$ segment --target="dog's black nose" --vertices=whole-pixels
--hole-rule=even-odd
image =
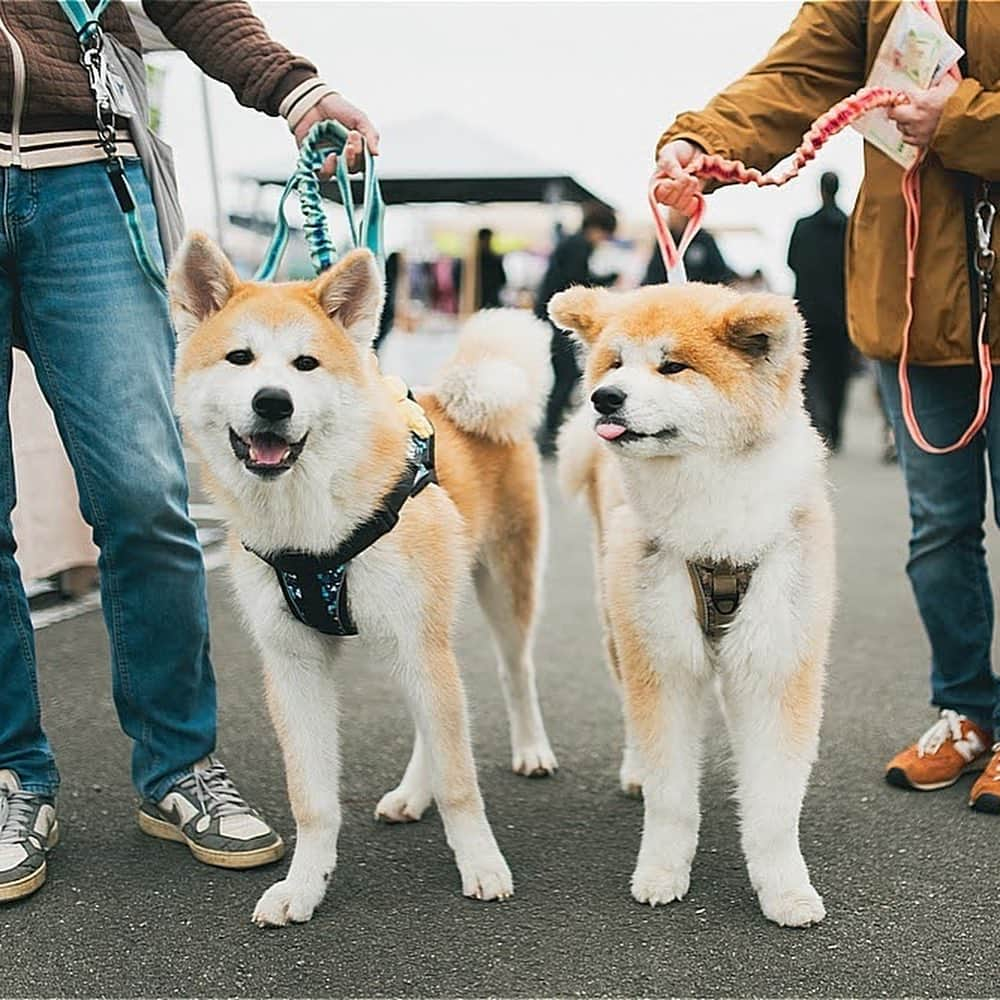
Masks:
[[[294,408],[291,396],[285,389],[274,387],[264,387],[257,391],[252,400],[252,408],[256,414],[266,420],[274,422],[286,419],[292,415]]]
[[[591,401],[595,409],[601,414],[610,415],[621,408],[627,397],[626,391],[614,386],[605,386],[594,391],[591,397]]]

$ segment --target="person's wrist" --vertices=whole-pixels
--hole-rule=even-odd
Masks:
[[[317,77],[312,77],[299,84],[286,95],[279,106],[279,113],[286,121],[289,129],[293,134],[302,121],[324,98],[335,95],[337,91],[330,87]]]

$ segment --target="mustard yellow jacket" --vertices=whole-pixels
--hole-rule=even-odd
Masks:
[[[1000,3],[983,0],[941,0],[939,5],[946,28],[966,49],[965,78],[946,105],[921,171],[922,201],[910,360],[919,364],[973,363],[973,324],[978,322],[978,292],[973,269],[974,230],[968,227],[979,181],[1000,182]],[[693,140],[709,151],[766,169],[791,152],[812,120],[863,85],[899,1],[871,2],[807,2],[763,61],[713,99],[703,111],[682,113],[661,139],[657,148],[677,137]],[[902,168],[866,142],[865,175],[848,232],[847,263],[848,320],[852,339],[867,356],[891,360],[899,356],[905,311],[905,208],[900,189]],[[994,361],[1000,361],[1000,304],[995,286],[989,312]],[[1000,185],[993,184],[993,203],[1000,204]],[[994,234],[994,249],[1000,248],[1000,219]]]

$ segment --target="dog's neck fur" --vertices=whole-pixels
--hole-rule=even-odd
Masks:
[[[650,540],[686,559],[726,559],[739,563],[755,563],[772,545],[791,534],[795,512],[821,480],[823,448],[800,407],[793,407],[774,436],[744,451],[725,454],[709,451],[658,459],[618,457],[627,496]]]
[[[398,406],[373,382],[367,395],[372,405],[362,413],[355,413],[351,433],[337,443],[338,461],[309,461],[308,446],[296,466],[276,480],[264,481],[246,476],[235,491],[223,488],[221,500],[230,511],[229,526],[241,542],[262,553],[293,549],[324,553],[338,548],[360,524],[370,517],[405,472],[410,436],[408,426]]]

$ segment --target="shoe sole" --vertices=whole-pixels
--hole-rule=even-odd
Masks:
[[[47,863],[44,859],[39,869],[19,881],[0,886],[0,903],[12,902],[29,896],[36,892],[45,883],[47,876]],[[46,854],[58,844],[59,838],[58,822],[54,822],[49,834]]]
[[[890,785],[908,790],[923,792],[929,792],[951,787],[967,774],[979,772],[985,769],[985,762],[980,763],[975,761],[965,767],[951,779],[942,782],[921,784],[911,781],[902,768],[896,767],[888,769],[885,774],[885,780]]]
[[[191,853],[198,861],[211,866],[230,869],[249,869],[272,863],[281,859],[285,852],[285,846],[279,835],[275,844],[251,851],[241,852],[219,851],[206,848],[189,839],[184,833],[168,822],[155,818],[140,810],[138,814],[138,823],[140,830],[148,835],[159,839],[186,844]]]

